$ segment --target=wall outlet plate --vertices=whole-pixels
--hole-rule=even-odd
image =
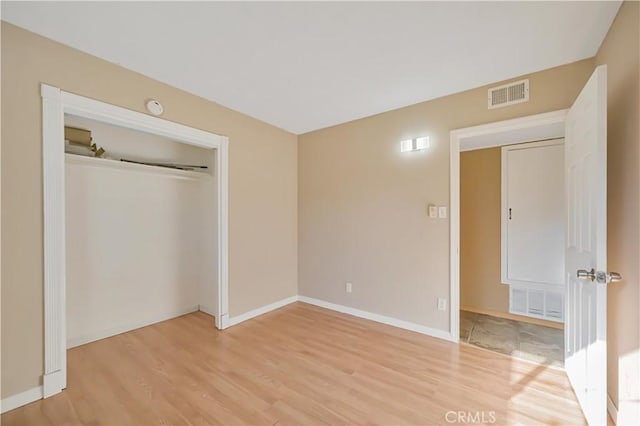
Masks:
[[[442,311],[446,311],[447,307],[447,300],[443,298],[438,298],[437,304],[438,308],[438,310]]]
[[[346,282],[345,285],[345,290],[347,293],[351,293],[352,291],[352,283],[350,282]]]
[[[428,214],[429,218],[437,218],[438,216],[438,207],[433,205],[429,205],[428,208]]]
[[[439,206],[438,209],[438,217],[441,218],[447,218],[447,207],[445,206]]]

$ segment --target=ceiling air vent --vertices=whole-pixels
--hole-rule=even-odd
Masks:
[[[491,109],[526,102],[529,100],[529,79],[523,80],[496,87],[488,89],[488,108]]]

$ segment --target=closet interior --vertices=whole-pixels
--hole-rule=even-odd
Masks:
[[[68,348],[76,346],[197,310],[214,313],[217,305],[217,187],[215,165],[216,150],[197,147],[163,137],[65,113],[66,316]]]

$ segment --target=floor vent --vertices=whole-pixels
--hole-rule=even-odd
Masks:
[[[488,108],[490,109],[502,107],[529,101],[529,79],[523,80],[496,87],[488,89]]]

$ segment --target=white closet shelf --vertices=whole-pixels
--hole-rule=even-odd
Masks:
[[[65,153],[65,162],[72,164],[76,164],[91,167],[107,168],[126,171],[134,171],[174,177],[184,179],[211,179],[211,174],[204,172],[183,170],[151,165],[132,163],[116,160],[99,158],[67,153]]]

